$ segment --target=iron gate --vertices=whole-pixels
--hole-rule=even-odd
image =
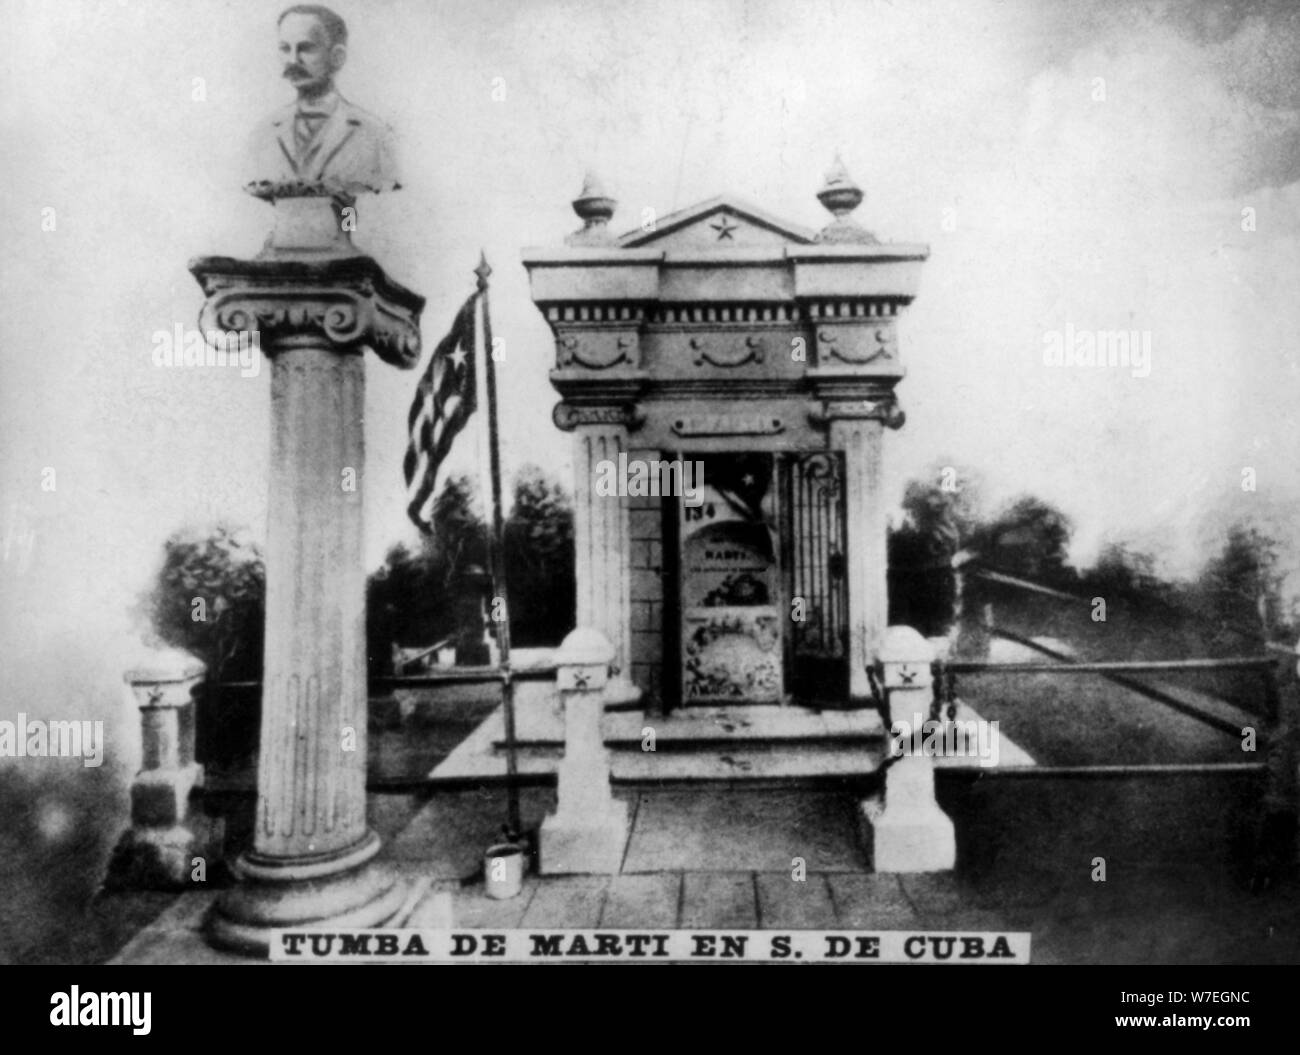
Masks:
[[[843,486],[844,475],[843,456],[839,451],[779,455],[782,562],[790,604],[791,632],[787,637],[787,664],[791,689],[795,699],[845,707],[848,697],[848,605],[846,575],[846,533]]]

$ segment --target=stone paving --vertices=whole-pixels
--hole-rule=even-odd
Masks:
[[[502,901],[486,898],[479,875],[483,850],[498,834],[504,803],[499,789],[436,794],[384,851],[390,864],[429,892],[413,906],[405,925],[477,928],[539,927],[944,930],[1026,930],[1032,932],[1036,963],[1292,963],[1300,957],[1300,883],[1282,876],[1264,893],[1250,894],[1228,855],[1235,794],[1156,784],[1143,796],[1160,823],[1119,825],[1115,787],[1046,781],[984,788],[962,779],[942,784],[941,799],[958,820],[959,869],[952,875],[879,875],[871,873],[852,835],[853,793],[798,790],[626,792],[635,816],[622,872],[614,876],[527,876],[520,896]],[[209,950],[197,929],[216,892],[182,895],[120,952],[119,963],[239,963],[248,961]],[[554,806],[553,790],[525,789],[522,802],[525,825],[534,825]],[[1091,861],[1106,855],[1110,871],[1105,883],[1092,881]],[[792,858],[805,858],[806,881],[792,879]],[[1174,838],[1159,839],[1161,825],[1178,823]]]

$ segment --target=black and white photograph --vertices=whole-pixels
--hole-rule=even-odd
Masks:
[[[1300,962],[1300,468],[1300,6],[1290,0],[332,0],[328,5],[236,0],[10,0],[0,36],[0,169],[7,237],[0,268],[0,964],[54,967],[291,964],[662,963],[1140,967],[1088,1005],[1110,1035],[1160,1030],[1251,1033],[1264,1011],[1239,985],[1167,981],[1157,968],[1275,966]],[[38,1014],[52,1026],[150,1032],[146,984],[59,971]]]

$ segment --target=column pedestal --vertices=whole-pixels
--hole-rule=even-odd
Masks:
[[[190,810],[189,799],[194,789],[202,784],[203,768],[195,760],[194,690],[207,672],[203,662],[183,651],[172,650],[155,655],[126,674],[126,679],[141,708],[142,765],[131,786],[131,826],[116,845],[104,884],[110,889],[182,889],[207,878],[208,868],[216,865],[219,854],[221,827],[201,821]]]
[[[240,882],[217,902],[206,926],[210,941],[219,946],[264,956],[272,929],[314,926],[371,927],[389,922],[405,900],[403,887],[373,861],[381,842],[366,824],[367,696],[362,498],[364,479],[364,347],[398,367],[414,367],[419,355],[418,316],[424,300],[395,283],[367,256],[317,260],[205,258],[191,266],[207,297],[200,328],[257,332],[257,343],[271,360],[272,444],[268,520],[265,660],[254,845],[232,867]]]

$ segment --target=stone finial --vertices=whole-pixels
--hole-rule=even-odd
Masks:
[[[613,662],[615,650],[606,637],[598,631],[590,628],[579,627],[570,632],[563,641],[554,658],[556,666],[577,664],[581,665]]]
[[[615,240],[607,225],[617,208],[617,201],[607,194],[600,179],[590,170],[586,175],[582,189],[572,203],[573,209],[585,225],[566,239],[568,245],[583,246],[613,245]]]
[[[878,243],[876,237],[853,221],[849,216],[864,200],[865,194],[849,174],[838,153],[831,167],[826,173],[824,185],[817,195],[820,202],[835,218],[818,234],[817,241],[825,243]]]

